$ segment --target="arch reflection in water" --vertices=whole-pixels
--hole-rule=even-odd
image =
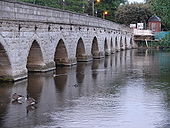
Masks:
[[[86,63],[78,63],[77,66],[76,70],[76,74],[77,82],[78,84],[83,83],[83,82],[85,75],[84,71],[85,69]]]
[[[108,66],[108,62],[110,58],[106,57],[104,59],[104,68],[107,68]]]
[[[4,119],[7,113],[8,113],[8,109],[11,101],[10,96],[11,98],[12,89],[12,85],[14,84],[10,83],[11,84],[7,83],[0,83],[0,126],[4,126]]]
[[[113,60],[114,56],[113,53],[110,57],[110,67],[114,66],[113,65]]]
[[[58,66],[56,69],[56,74],[54,78],[54,81],[56,88],[59,92],[63,92],[65,88],[67,81],[69,67],[62,67]]]
[[[3,121],[3,123],[0,123],[0,127],[5,127],[3,128],[10,127],[19,127],[22,125],[19,123],[18,122],[20,118],[24,118],[26,115],[26,108],[23,102],[23,104],[12,103],[12,95],[15,93],[23,95],[23,96],[26,95],[26,89],[27,83],[24,79],[24,81],[16,82],[15,84],[9,83],[5,83],[4,86],[1,82],[0,87],[0,103],[1,101],[0,108],[0,118],[2,118],[2,120],[0,120],[0,122]],[[4,108],[5,107],[7,108]],[[4,111],[1,111],[2,110]]]
[[[77,77],[76,69],[78,71],[76,68],[77,67],[72,66],[74,67],[57,67],[56,73],[56,77],[55,75],[54,80],[57,92],[56,90],[57,99],[60,106],[61,105],[72,106],[69,101],[75,99],[81,95],[79,95],[80,89],[80,85],[81,83],[77,83],[80,81],[81,82],[82,78]],[[82,74],[82,72],[78,72],[78,74]]]
[[[27,109],[29,111],[31,111],[33,112],[30,114],[36,114],[38,116],[42,116],[43,113],[49,111],[53,110],[56,106],[57,102],[56,95],[56,88],[53,79],[53,72],[48,72],[46,73],[30,73],[28,78],[27,95],[28,93],[30,97],[34,98],[37,102],[38,103],[34,106],[32,106],[36,108],[33,108],[28,106]],[[37,120],[36,117],[32,120],[36,119],[37,121],[46,121],[46,118],[42,118],[38,119]],[[35,110],[36,111],[32,111],[33,110]],[[38,109],[36,110],[34,109]]]
[[[38,101],[39,101],[39,99],[41,95],[43,88],[43,87],[45,83],[45,75],[47,74],[43,73],[29,73],[28,78],[28,79],[27,94],[31,97]]]
[[[91,66],[92,74],[92,78],[95,79],[97,78],[97,70],[99,66],[99,63],[102,61],[99,59],[94,59],[92,63],[92,68]]]

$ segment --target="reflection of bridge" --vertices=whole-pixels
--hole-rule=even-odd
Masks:
[[[27,71],[38,71],[42,72],[50,70],[55,69],[55,65],[72,65],[77,63],[77,61],[88,61],[92,59],[104,57],[104,55],[109,55],[116,51],[123,50],[135,47],[135,45],[132,40],[132,33],[130,29],[124,26],[111,22],[97,18],[91,17],[85,15],[68,12],[46,7],[37,6],[29,4],[23,3],[14,2],[10,2],[10,0],[1,0],[0,3],[0,78],[8,80],[18,80],[27,77]]]

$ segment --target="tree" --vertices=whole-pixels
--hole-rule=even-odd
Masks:
[[[165,28],[170,30],[170,0],[149,0],[148,2],[151,6],[151,7],[155,14],[161,18],[162,22],[162,23]]]
[[[95,2],[95,13],[97,10],[97,15],[98,17],[102,17],[104,11],[107,10],[109,13],[107,17],[106,18],[113,21],[114,19],[114,13],[116,9],[121,3],[123,4],[127,1],[125,0],[100,0],[102,1],[98,3],[94,1],[97,1],[95,0],[65,0],[65,2],[62,1],[64,0],[17,0],[20,1],[27,2],[36,4],[46,6],[57,8],[68,10],[81,13],[86,13],[90,15],[92,15],[92,2]]]
[[[37,4],[39,5],[52,7],[62,9],[68,10],[76,12],[82,13],[84,12],[84,8],[88,6],[88,1],[86,0],[63,0],[65,1],[61,0],[18,0],[21,1],[31,3]]]
[[[115,16],[115,12],[118,7],[120,4],[124,4],[127,0],[101,0],[101,2],[95,5],[96,9],[98,13],[97,14],[98,17],[102,17],[103,13],[103,12],[107,10],[108,12],[108,16],[106,16],[106,19],[113,21],[114,21]]]
[[[115,14],[115,21],[122,24],[126,24],[126,25],[138,23],[142,22],[143,23],[147,23],[148,20],[153,14],[148,4],[144,4],[134,3],[132,4],[122,5],[118,7],[118,8]]]

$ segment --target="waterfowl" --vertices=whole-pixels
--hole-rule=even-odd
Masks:
[[[29,105],[25,108],[27,109],[27,113],[30,111],[32,111],[38,108],[34,105]]]
[[[38,102],[33,98],[29,97],[29,95],[27,95],[27,100],[26,98],[28,105],[34,105]]]
[[[78,84],[75,84],[72,86],[77,87],[78,87]]]
[[[15,93],[12,95],[12,102],[15,102],[22,103],[23,97],[22,95],[17,95],[19,94]]]

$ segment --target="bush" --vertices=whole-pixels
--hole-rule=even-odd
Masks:
[[[168,34],[163,38],[159,41],[159,45],[162,47],[170,47],[170,33]]]

